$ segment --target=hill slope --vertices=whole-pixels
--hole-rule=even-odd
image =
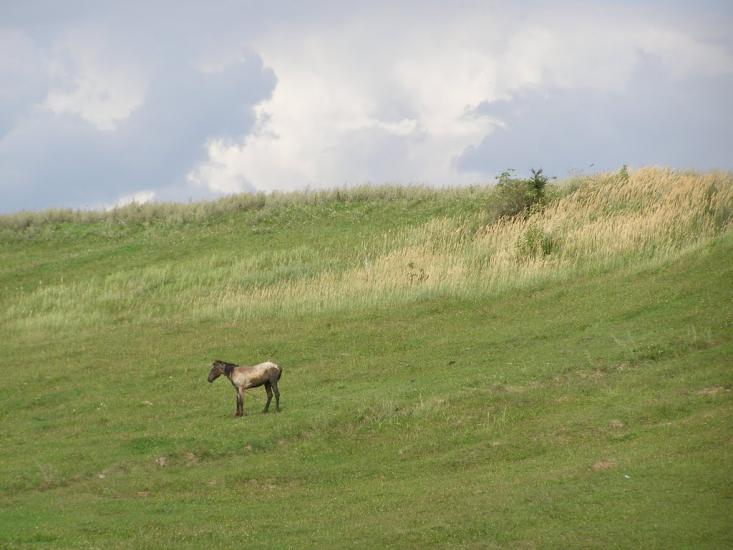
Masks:
[[[605,175],[562,190],[546,208],[513,222],[491,218],[492,190],[402,193],[284,201],[270,208],[234,208],[178,223],[169,218],[62,220],[7,228],[2,241],[2,339],[0,545],[12,547],[271,546],[301,547],[471,545],[587,547],[674,546],[717,547],[733,543],[730,524],[733,364],[733,237],[730,232],[731,176],[638,171],[626,183]],[[216,358],[250,362],[271,357],[283,365],[282,414],[260,415],[265,392],[253,389],[244,400],[248,416],[234,420],[234,392],[222,382],[206,385],[207,363]]]

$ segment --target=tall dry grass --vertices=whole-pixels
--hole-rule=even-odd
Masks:
[[[733,177],[725,172],[701,174],[658,169],[641,169],[626,179],[613,175],[602,175],[589,179],[573,193],[523,217],[509,218],[476,227],[476,219],[437,218],[418,228],[383,236],[383,240],[364,244],[362,262],[345,271],[325,271],[316,276],[244,291],[228,284],[214,289],[210,295],[195,302],[198,315],[250,316],[272,312],[291,313],[322,309],[391,304],[418,297],[440,294],[467,296],[519,287],[541,280],[564,277],[576,271],[602,269],[636,260],[666,259],[729,229],[733,212]]]
[[[323,311],[369,307],[387,307],[407,301],[440,295],[468,297],[503,291],[548,280],[559,280],[582,271],[601,270],[633,262],[663,261],[729,230],[733,219],[733,174],[722,172],[697,173],[645,167],[628,175],[604,174],[586,178],[576,189],[523,216],[490,221],[484,214],[435,218],[418,227],[376,234],[346,255],[348,262],[334,264],[326,254],[297,243],[288,251],[262,253],[233,259],[212,256],[111,274],[82,283],[45,287],[20,296],[5,313],[1,320],[18,325],[71,326],[114,320],[139,321],[150,319],[188,320],[256,318],[260,316],[311,314]]]
[[[309,190],[289,192],[273,192],[243,193],[231,195],[214,200],[186,204],[157,202],[133,203],[105,210],[56,208],[39,211],[23,211],[7,214],[0,214],[0,236],[10,237],[15,234],[35,235],[47,226],[61,224],[104,224],[108,225],[149,224],[156,223],[174,225],[206,222],[223,215],[244,212],[265,212],[335,203],[350,203],[368,201],[376,202],[434,200],[460,197],[476,192],[485,192],[487,186],[458,187],[440,189],[422,185],[401,186],[397,185],[358,185],[349,187],[320,190]]]

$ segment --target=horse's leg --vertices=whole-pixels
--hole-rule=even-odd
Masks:
[[[237,396],[237,409],[235,415],[236,416],[243,416],[244,412],[243,411],[243,388],[239,387],[236,388]]]
[[[279,402],[280,393],[278,388],[277,381],[274,379],[271,383],[274,393],[276,401],[276,411],[278,412],[280,411]]]
[[[270,382],[267,382],[264,384],[267,395],[267,401],[263,411],[263,413],[267,413],[269,408],[269,407],[272,397],[273,394]]]

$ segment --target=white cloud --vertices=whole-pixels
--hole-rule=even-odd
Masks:
[[[679,3],[521,2],[462,0],[458,2],[294,3],[123,3],[107,6],[85,3],[61,8],[43,0],[40,4],[17,3],[0,17],[0,51],[12,52],[0,59],[0,209],[107,203],[143,188],[168,201],[255,189],[281,190],[370,182],[454,184],[487,179],[498,166],[519,166],[519,158],[531,163],[551,149],[557,173],[582,164],[598,148],[611,143],[607,159],[629,159],[628,150],[638,150],[638,162],[685,158],[681,166],[730,166],[729,102],[733,65],[729,9],[695,9]],[[593,142],[596,128],[605,128],[617,138]],[[691,123],[673,137],[669,120]],[[638,128],[660,129],[641,140]],[[633,109],[637,129],[624,117]],[[547,147],[549,141],[565,143],[563,148]]]
[[[127,29],[89,20],[85,23],[64,24],[62,30],[40,40],[30,32],[0,33],[0,45],[13,46],[14,59],[0,58],[0,212],[26,208],[65,206],[103,208],[122,195],[144,201],[145,195],[132,196],[137,189],[149,189],[165,200],[182,200],[212,196],[205,188],[186,185],[185,177],[205,156],[205,144],[214,137],[247,135],[255,120],[253,106],[269,95],[275,85],[275,78],[256,54],[241,46],[228,62],[201,71],[200,49],[189,36],[160,35],[147,32],[135,41]]]
[[[120,122],[124,120],[138,107],[143,104],[143,89],[138,84],[118,75],[90,71],[80,75],[75,80],[74,87],[71,91],[51,90],[42,105],[54,113],[68,113],[77,115],[83,119],[101,130],[114,130]]]
[[[155,199],[156,193],[151,190],[143,190],[132,194],[121,196],[113,203],[104,205],[103,209],[108,211],[131,204],[144,204]]]
[[[62,38],[55,46],[49,65],[51,86],[41,106],[57,114],[63,113],[76,115],[100,130],[108,131],[116,129],[119,123],[128,118],[132,112],[143,104],[146,90],[146,80],[140,72],[140,67],[135,65],[129,60],[120,59],[118,55],[111,55],[103,45],[106,40],[95,32],[76,31]]]
[[[363,181],[417,181],[441,184],[474,181],[479,175],[458,172],[454,160],[470,146],[477,144],[501,122],[476,113],[477,105],[511,97],[524,90],[545,88],[598,90],[623,92],[644,55],[655,56],[685,77],[700,71],[714,74],[731,70],[731,55],[720,47],[706,44],[679,31],[632,18],[630,13],[606,14],[601,18],[576,6],[526,16],[507,9],[478,9],[452,13],[379,13],[310,25],[287,25],[258,37],[254,46],[279,79],[272,97],[258,106],[256,130],[238,142],[213,139],[208,143],[208,160],[189,174],[190,180],[217,192],[234,192],[252,186],[264,190],[330,186]]]

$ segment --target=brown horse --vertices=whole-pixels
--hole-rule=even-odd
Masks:
[[[281,367],[272,362],[266,362],[251,366],[241,366],[216,359],[212,364],[207,382],[211,383],[221,375],[225,375],[233,385],[237,394],[237,406],[235,416],[244,416],[244,390],[264,385],[267,395],[267,401],[262,413],[267,413],[274,392],[276,403],[276,411],[280,412],[279,401],[280,394],[277,385],[282,373]]]

